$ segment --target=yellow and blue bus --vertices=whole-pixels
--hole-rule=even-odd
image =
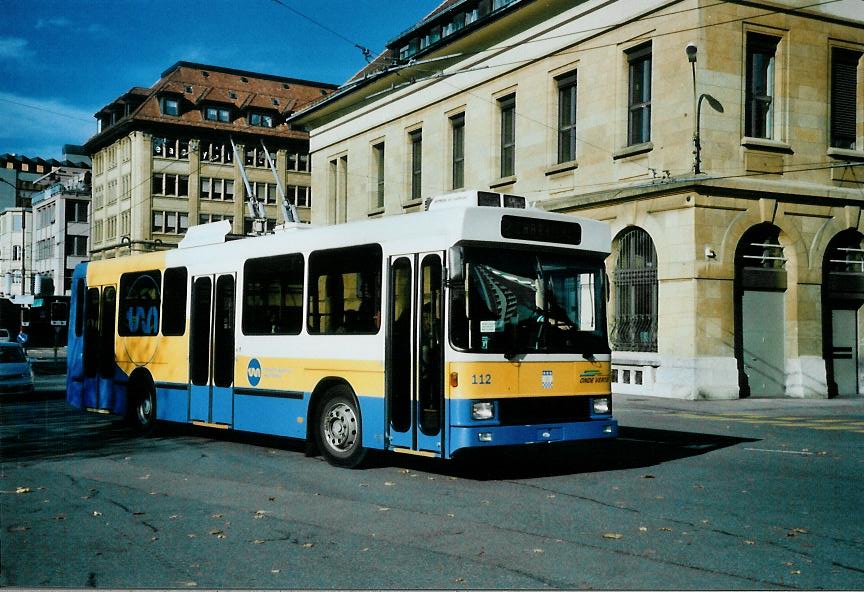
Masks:
[[[285,225],[269,235],[231,240],[227,221],[191,227],[177,249],[80,264],[74,271],[68,346],[67,402],[78,409],[126,416],[138,432],[147,432],[160,420],[304,439],[316,446],[332,465],[357,466],[370,448],[446,459],[468,448],[521,445],[616,437],[618,427],[611,410],[610,359],[605,313],[607,288],[603,262],[611,249],[610,229],[603,222],[527,208],[523,197],[472,191],[438,196],[422,212],[331,226]]]

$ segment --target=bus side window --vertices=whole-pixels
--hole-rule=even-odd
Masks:
[[[273,257],[250,259],[244,265],[243,290],[242,329],[244,335],[296,335],[300,333],[302,326],[304,259],[300,253]]]
[[[99,337],[99,321],[100,291],[98,287],[88,288],[86,294],[86,300],[84,312],[85,317],[84,332],[84,349],[83,353],[84,371],[85,376],[91,377],[95,377],[98,369]]]
[[[374,244],[347,248],[317,251],[312,253],[309,260],[309,302],[307,323],[309,332],[313,334],[377,334],[380,326],[382,248]]]
[[[188,276],[187,267],[167,268],[164,275],[162,310],[162,336],[181,336],[185,334],[186,318],[187,284]]]
[[[102,290],[101,314],[98,361],[100,375],[104,378],[111,378],[114,374],[116,322],[116,289],[112,286],[108,286]]]
[[[86,295],[84,279],[80,279],[76,281],[75,294],[75,318],[74,333],[77,338],[82,336],[84,325],[84,308]]]
[[[118,330],[119,336],[150,336],[157,335],[159,330],[159,318],[161,295],[161,272],[157,270],[122,274],[120,278],[120,304],[119,309],[120,319]]]

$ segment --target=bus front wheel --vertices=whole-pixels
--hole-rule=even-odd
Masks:
[[[345,386],[337,386],[329,390],[319,409],[316,434],[319,449],[330,463],[336,466],[354,468],[359,467],[365,458],[367,451],[362,445],[362,432],[359,409],[355,399],[349,389]]]

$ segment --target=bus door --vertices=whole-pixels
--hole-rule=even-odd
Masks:
[[[233,402],[235,319],[235,274],[220,274],[192,277],[190,337],[190,420],[199,422],[229,426],[233,423]]]
[[[390,447],[442,454],[443,448],[444,423],[443,338],[444,332],[443,311],[442,252],[391,256],[388,275],[390,297],[388,307],[385,391],[387,416],[387,434]]]

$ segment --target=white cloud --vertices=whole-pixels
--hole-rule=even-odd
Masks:
[[[51,27],[55,27],[62,28],[70,26],[71,22],[67,19],[62,17],[55,17],[44,19],[40,18],[37,22],[35,26],[36,29],[41,29]]]
[[[88,110],[68,106],[58,99],[46,99],[26,97],[0,92],[0,153],[12,152],[34,157],[38,156],[58,158],[63,144],[82,144],[96,132],[96,124],[93,114],[96,109]],[[52,147],[49,152],[42,152],[46,147]],[[31,152],[38,149],[39,153]]]
[[[0,37],[0,58],[5,59],[15,59],[31,57],[34,53],[29,47],[26,39],[11,37]]]

